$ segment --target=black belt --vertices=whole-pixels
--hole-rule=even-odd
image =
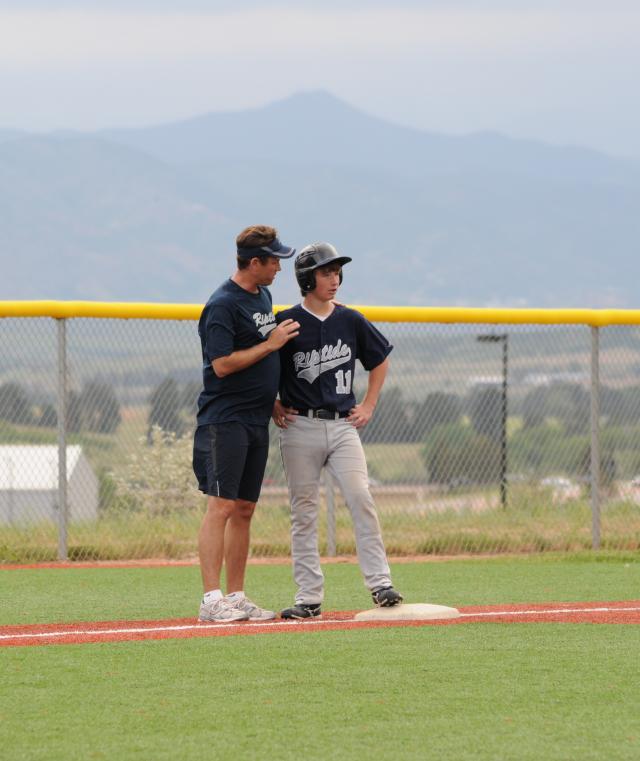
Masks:
[[[347,417],[350,413],[347,411],[338,411],[319,408],[320,409],[313,409],[299,410],[298,413],[303,416],[325,420],[335,420]]]

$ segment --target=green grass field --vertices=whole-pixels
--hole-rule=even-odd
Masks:
[[[0,651],[3,664],[0,691],[0,746],[6,759],[251,759],[264,757],[326,759],[627,759],[640,758],[640,714],[638,702],[640,627],[629,625],[549,624],[467,624],[459,626],[336,631],[221,638],[8,648]],[[394,580],[409,602],[428,601],[452,605],[638,599],[640,564],[637,556],[584,556],[571,559],[558,557],[449,561],[393,565]],[[197,567],[163,568],[44,569],[0,571],[0,624],[12,624],[195,616],[200,592]],[[293,589],[288,565],[250,566],[246,590],[262,604],[278,608],[292,601]],[[356,565],[328,564],[326,610],[370,607]]]

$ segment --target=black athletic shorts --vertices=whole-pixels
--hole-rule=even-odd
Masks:
[[[204,425],[197,428],[194,436],[193,467],[201,491],[210,496],[216,496],[227,499],[240,499],[256,503],[259,497],[268,455],[269,440],[268,427],[246,424],[237,422]]]

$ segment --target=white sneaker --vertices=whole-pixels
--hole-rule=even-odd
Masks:
[[[236,610],[241,611],[246,614],[249,621],[263,621],[275,619],[276,613],[272,611],[261,608],[246,597],[233,603],[227,598],[225,598],[228,603],[233,606]]]
[[[200,606],[198,620],[202,622],[235,622],[249,619],[249,615],[242,609],[234,605],[224,598],[209,602],[202,602]]]

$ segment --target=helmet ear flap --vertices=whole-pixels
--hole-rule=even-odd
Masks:
[[[296,258],[295,263],[295,272],[298,283],[301,290],[304,294],[314,291],[316,283],[315,274],[313,268],[317,263],[315,255],[316,251],[315,246],[311,245],[304,248]]]

